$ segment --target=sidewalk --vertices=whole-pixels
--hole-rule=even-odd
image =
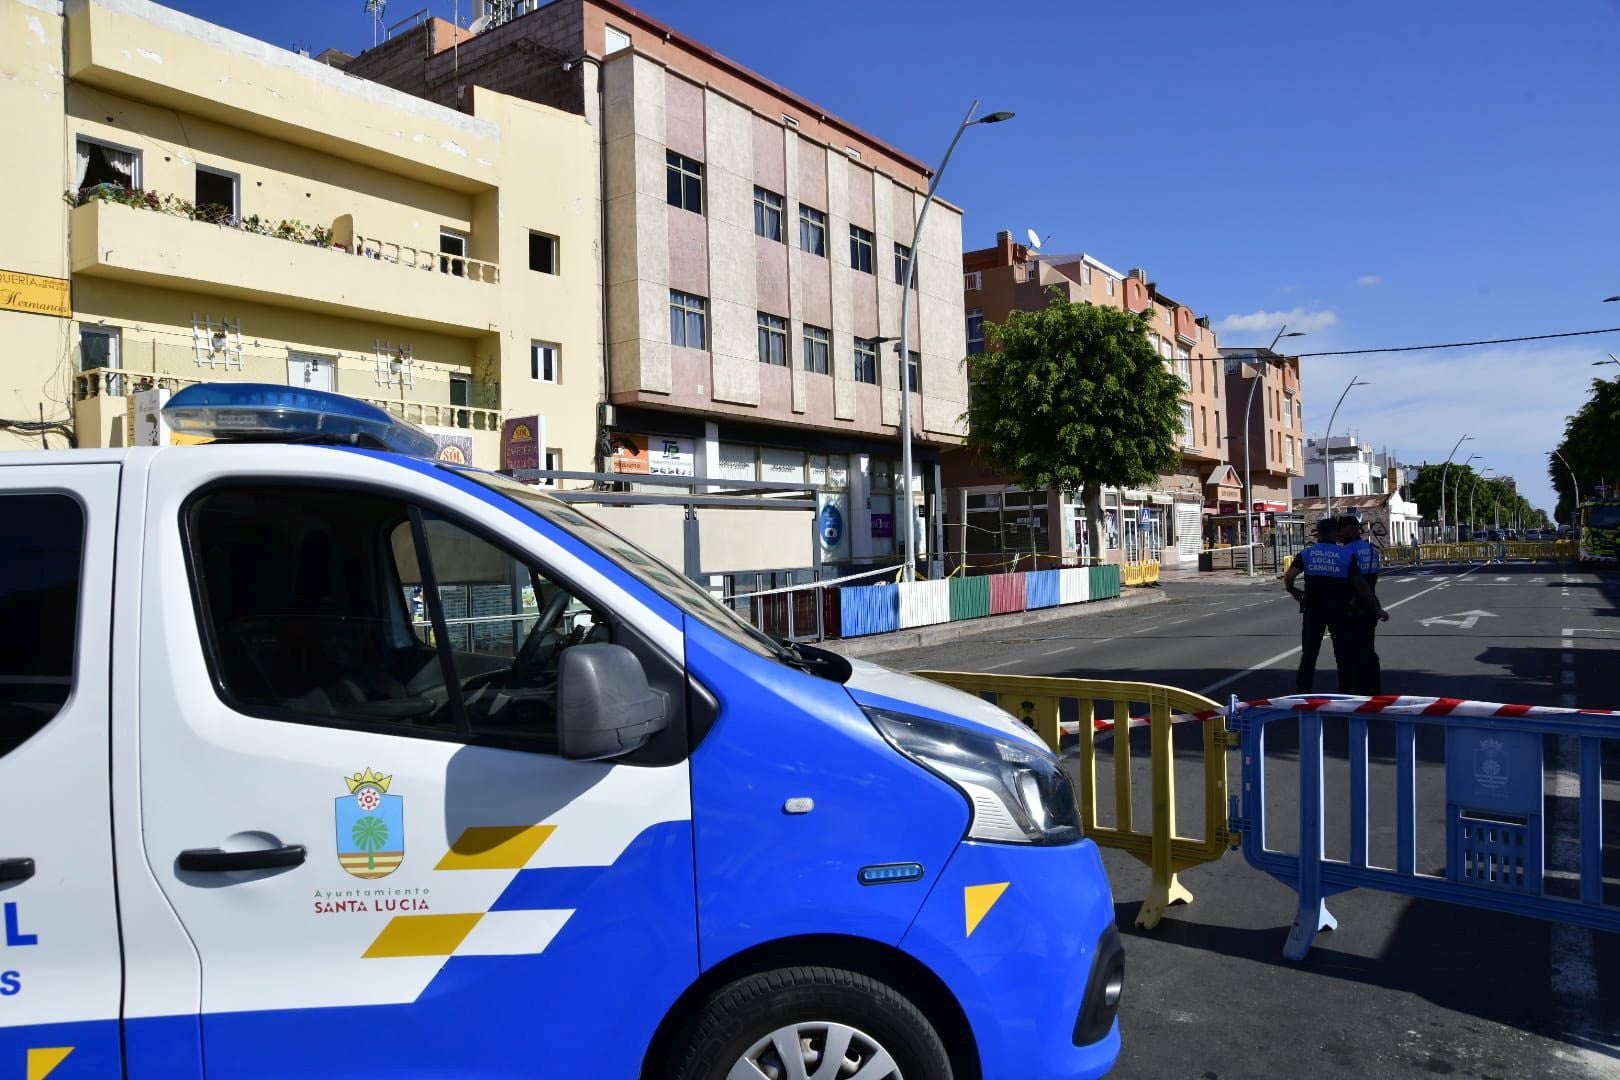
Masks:
[[[1196,567],[1181,567],[1168,569],[1160,567],[1159,584],[1190,582],[1242,585],[1275,584],[1280,580],[1281,574],[1259,568],[1253,577],[1249,577],[1243,569],[1231,570],[1199,571]]]
[[[1079,618],[1163,602],[1169,598],[1160,587],[1129,587],[1118,598],[959,621],[846,639],[835,639],[817,643],[819,647],[853,658],[922,647],[984,635],[1004,633],[1007,629],[1071,618]]]

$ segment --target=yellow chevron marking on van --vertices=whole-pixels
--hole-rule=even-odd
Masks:
[[[529,826],[477,826],[466,828],[454,842],[435,868],[439,870],[460,870],[521,869],[555,830],[555,825],[533,825]]]
[[[966,925],[966,936],[970,936],[1009,886],[1009,881],[964,887],[964,894]]]
[[[483,913],[458,913],[394,916],[362,956],[366,958],[450,956],[483,917]]]
[[[27,1051],[26,1062],[26,1080],[43,1080],[61,1064],[73,1051],[74,1047],[55,1047],[51,1048],[31,1048]]]

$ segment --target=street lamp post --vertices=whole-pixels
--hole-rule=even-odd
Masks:
[[[1253,577],[1255,573],[1255,514],[1252,481],[1250,448],[1252,441],[1252,405],[1256,390],[1264,380],[1265,366],[1270,361],[1269,357],[1261,364],[1252,382],[1246,403],[1244,433],[1245,459],[1244,482],[1247,499],[1247,509],[1245,525],[1246,558],[1247,576]],[[1284,323],[1267,349],[1268,354],[1273,354],[1278,341],[1284,337],[1296,337],[1305,336],[1305,332],[1288,332]]]
[[[1350,390],[1357,386],[1366,386],[1371,384],[1354,376],[1340,396],[1330,416],[1324,447],[1324,452],[1326,502],[1326,517],[1332,517],[1332,506],[1335,471],[1333,467],[1333,457],[1331,444],[1333,424],[1338,410]]]
[[[1561,453],[1554,448],[1551,452],[1562,463],[1570,475],[1574,491],[1574,501],[1572,509],[1571,522],[1571,528],[1578,528],[1580,503],[1578,480],[1575,473]]]
[[[1015,115],[1009,111],[998,111],[974,119],[979,102],[975,99],[953,137],[931,180],[916,221],[901,300],[899,342],[901,439],[902,443],[902,481],[901,488],[905,529],[903,579],[909,582],[915,579],[916,546],[912,483],[911,385],[909,359],[909,316],[910,296],[915,282],[923,225],[944,171],[961,136],[972,125],[1004,122]]]
[[[1461,470],[1466,469],[1471,462],[1479,458],[1479,454],[1472,454],[1459,465],[1459,479],[1453,486],[1453,505],[1457,511],[1457,517],[1461,518],[1460,486],[1463,475]],[[1453,542],[1460,542],[1460,520],[1453,530]]]
[[[1439,513],[1440,542],[1444,543],[1446,539],[1446,485],[1450,461],[1463,441],[1471,441],[1472,437],[1465,433],[1459,439],[1447,457],[1442,474],[1440,514]]]

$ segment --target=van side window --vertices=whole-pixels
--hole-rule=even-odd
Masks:
[[[0,621],[8,630],[0,636],[0,757],[15,749],[44,727],[66,703],[72,689],[85,523],[80,505],[67,495],[41,494],[0,495],[0,613]]]
[[[556,683],[561,651],[575,644],[612,640],[608,621],[530,564],[449,520],[396,499],[364,492],[306,487],[253,486],[207,493],[192,506],[189,525],[192,563],[217,679],[228,703],[245,712],[285,720],[358,726],[391,733],[496,744],[544,752],[556,752]]]
[[[404,502],[367,493],[300,487],[252,487],[209,493],[192,506],[189,527],[193,571],[219,683],[233,707],[279,718],[381,725],[408,733],[454,735],[458,731],[439,655],[413,633],[389,538],[410,515]]]
[[[608,620],[544,575],[540,569],[431,512],[423,512],[422,523],[442,611],[450,661],[463,701],[472,739],[553,753],[557,748],[555,705],[561,651],[579,643],[608,643],[612,637]],[[408,596],[420,587],[407,530],[394,533],[395,558]],[[416,615],[416,631],[425,640],[434,640],[428,610]]]

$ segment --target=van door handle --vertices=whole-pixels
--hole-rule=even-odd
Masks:
[[[239,851],[225,851],[218,848],[183,849],[177,860],[179,869],[197,872],[220,872],[271,869],[298,866],[306,860],[306,848],[301,845],[285,845],[275,848]]]
[[[17,857],[15,858],[0,858],[0,882],[7,882],[24,881],[34,876],[36,867],[34,859],[30,857]]]

